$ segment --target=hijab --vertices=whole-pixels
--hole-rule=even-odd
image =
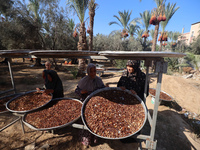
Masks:
[[[98,89],[105,87],[103,83],[101,78],[97,76],[94,77],[96,78],[91,78],[90,75],[91,68],[95,68],[96,70],[96,66],[94,64],[90,63],[89,65],[88,63],[87,69],[87,73],[88,75],[82,78],[78,83],[78,87],[82,90],[87,90],[88,92],[92,92]]]
[[[123,74],[123,76],[126,76],[130,78],[131,80],[136,81],[136,76],[139,76],[141,73],[141,71],[139,67],[140,65],[140,61],[138,60],[128,60],[126,64],[126,66],[129,66],[133,68],[134,70],[135,71],[131,73],[130,74],[126,68],[126,70]]]

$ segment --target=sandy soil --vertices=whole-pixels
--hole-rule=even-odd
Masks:
[[[200,144],[199,131],[198,135],[194,133],[195,131],[191,126],[190,121],[194,122],[198,121],[198,115],[200,115],[200,80],[185,79],[180,76],[163,75],[161,90],[165,91],[173,97],[175,101],[171,103],[164,103],[159,106],[157,120],[155,136],[155,140],[157,140],[157,149],[160,150],[200,150]],[[63,150],[67,149],[72,150],[81,150],[85,149],[92,150],[119,150],[138,149],[138,143],[129,143],[125,144],[118,140],[114,140],[98,139],[98,143],[85,148],[79,141],[79,135],[80,129],[73,128],[69,126],[52,132],[36,131],[24,125],[25,134],[23,134],[20,121],[17,122],[4,130],[0,132],[0,149],[5,150],[12,150],[16,149],[20,150],[27,149],[31,147],[36,147],[33,149]],[[21,92],[33,90],[37,87],[42,87],[43,85],[41,74],[44,67],[31,67],[32,63],[28,60],[24,63],[17,59],[12,65],[13,72],[16,88],[18,92]],[[64,85],[65,97],[69,97],[78,98],[74,91],[77,85],[77,82],[81,79],[74,79],[72,74],[70,73],[69,68],[75,66],[68,66],[64,65],[61,69],[57,71]],[[2,91],[12,88],[7,65],[0,64],[0,90]],[[121,73],[109,73],[102,76],[104,83],[110,83],[110,87],[115,87],[118,80],[119,80]],[[18,117],[9,112],[0,114],[0,128],[2,128]],[[146,102],[147,107],[151,115],[154,109],[154,105],[150,96],[148,96]],[[140,133],[147,135],[150,135],[150,128],[148,120]],[[195,118],[186,118],[184,114],[186,111],[197,115]],[[156,78],[151,78],[150,88],[156,88]],[[144,148],[145,142],[141,140],[143,146]]]

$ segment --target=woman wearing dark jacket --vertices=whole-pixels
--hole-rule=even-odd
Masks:
[[[145,83],[146,77],[145,73],[141,71],[139,67],[140,65],[140,61],[136,60],[128,60],[127,65],[126,63],[127,68],[118,82],[117,87],[119,87],[124,90],[124,89],[128,89],[129,90],[134,94],[137,94],[143,101],[144,97]],[[148,96],[148,91],[149,85],[147,88],[147,94]]]
[[[48,93],[52,93],[53,94],[53,98],[57,98],[64,97],[63,90],[63,85],[61,80],[58,75],[56,71],[52,70],[49,70],[47,74],[47,78],[48,78],[46,83],[45,84],[46,89],[45,91],[48,95]]]

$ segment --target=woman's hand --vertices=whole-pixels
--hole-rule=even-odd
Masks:
[[[40,88],[36,88],[37,92],[40,91]]]
[[[130,90],[133,94],[137,94],[134,90]]]
[[[123,90],[127,89],[126,88],[122,86],[118,88],[121,88]]]
[[[52,89],[45,89],[43,93],[44,94],[48,95],[49,94],[54,92],[54,90]]]
[[[89,92],[86,90],[81,90],[81,94],[85,94]]]

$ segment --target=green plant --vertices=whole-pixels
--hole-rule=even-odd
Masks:
[[[178,58],[165,58],[165,61],[169,62],[168,63],[168,70],[169,72],[167,73],[171,73],[178,70],[178,66],[179,62],[178,64]]]
[[[74,68],[69,68],[68,70],[70,71],[73,76],[74,80],[75,79],[77,78],[78,70],[79,69],[72,67]]]
[[[116,67],[122,69],[120,68],[125,68],[126,66],[126,64],[127,60],[123,60],[119,59],[121,60],[118,59],[114,61],[117,63],[115,65]]]

